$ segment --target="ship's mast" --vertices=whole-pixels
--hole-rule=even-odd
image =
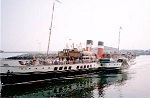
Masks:
[[[120,25],[119,31],[118,42],[118,52],[119,52],[120,40],[120,34],[122,27]]]
[[[50,41],[51,33],[53,22],[53,16],[55,8],[55,1],[56,1],[60,3],[62,3],[60,1],[56,0],[53,2],[52,14],[51,17],[51,22],[49,30],[50,30],[49,34],[48,45],[47,52],[47,56],[48,58],[49,51]]]

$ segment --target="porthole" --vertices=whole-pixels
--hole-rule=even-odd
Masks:
[[[89,65],[87,65],[87,68],[89,68]]]
[[[59,70],[62,70],[63,68],[64,67],[59,67]]]
[[[65,65],[64,70],[67,70],[67,67]]]
[[[54,70],[57,70],[58,68],[59,67],[54,67]]]
[[[83,67],[84,66],[80,66],[81,70]]]
[[[70,65],[68,69],[71,69],[71,67]]]
[[[86,65],[84,65],[84,68],[86,68]]]
[[[79,69],[79,66],[75,67],[78,69]]]

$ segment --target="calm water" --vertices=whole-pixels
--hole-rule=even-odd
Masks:
[[[2,97],[6,97],[23,98],[44,98],[59,97],[84,98],[150,98],[150,77],[149,79],[150,71],[150,56],[140,56],[136,58],[136,64],[131,66],[130,68],[120,73],[116,73],[104,74],[101,73],[97,74],[91,74],[82,76],[75,79],[68,78],[65,80],[54,80],[50,82],[44,83],[39,83],[27,85],[23,85],[10,87],[2,87],[1,92]]]

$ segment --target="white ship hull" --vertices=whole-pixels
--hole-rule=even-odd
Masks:
[[[101,66],[99,66],[103,69],[121,69],[122,67],[122,63],[116,62],[112,63],[101,63]]]
[[[1,73],[9,73],[7,72],[14,73],[21,73],[36,72],[41,72],[56,71],[61,71],[70,70],[74,70],[85,69],[96,68],[100,67],[99,64],[95,63],[97,62],[93,63],[83,63],[73,64],[57,65],[39,65],[41,64],[37,65],[29,65],[31,66],[25,65],[21,65],[17,62],[19,61],[13,61],[11,62],[7,63],[6,62],[1,65],[4,65],[0,67],[1,69]],[[13,66],[12,63],[12,62],[13,62]]]
[[[104,70],[117,70],[121,69],[121,63],[109,63],[101,64],[96,62],[86,63],[71,64],[57,65],[20,65],[17,60],[7,63],[8,62],[2,62],[2,66],[0,66],[1,72],[1,81],[2,85],[10,85],[14,84],[27,83],[29,81],[38,81],[45,80],[53,78],[57,78],[71,76],[83,74],[93,73],[96,72],[100,72]]]
[[[96,68],[113,68],[111,69],[116,68],[121,68],[122,64],[122,63],[117,62],[111,63],[101,63],[101,64],[96,62],[90,63],[83,63],[73,64],[57,65],[39,65],[41,64],[37,65],[20,65],[17,60],[14,60],[10,62],[9,60],[9,63],[5,62],[2,62],[2,66],[0,66],[1,71],[1,75],[3,73],[21,73],[36,72],[43,72],[54,71],[58,71],[73,70],[85,69]]]

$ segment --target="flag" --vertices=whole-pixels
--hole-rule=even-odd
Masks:
[[[120,28],[121,29],[122,29],[121,25]]]
[[[63,3],[59,1],[60,0],[54,0],[60,3]]]

